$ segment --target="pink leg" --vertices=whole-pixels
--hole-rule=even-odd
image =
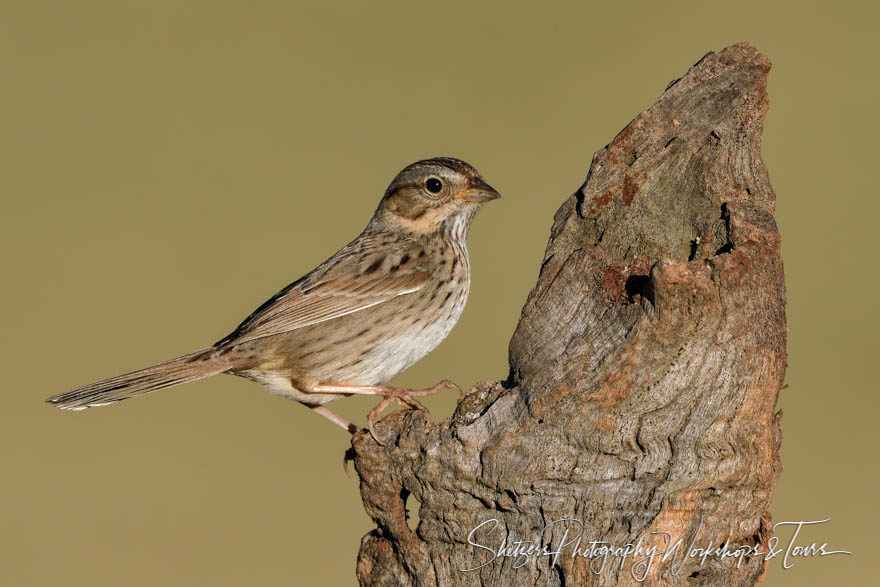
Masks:
[[[352,434],[354,434],[358,429],[355,425],[321,405],[316,405],[314,406],[307,406],[314,412],[323,416]]]
[[[459,391],[460,396],[464,394],[456,384],[448,380],[443,380],[431,388],[418,390],[376,385],[319,384],[307,391],[318,393],[359,394],[372,395],[379,395],[383,397],[379,404],[368,414],[368,426],[372,436],[381,445],[385,446],[375,431],[375,422],[382,410],[394,401],[402,406],[428,413],[427,409],[414,398],[431,395],[444,388],[453,388]]]
[[[327,408],[318,405],[316,406],[307,406],[316,413],[317,413],[327,418],[327,419],[343,428],[350,433],[353,434],[359,429],[347,420],[336,414]],[[350,455],[350,449],[344,454],[343,466],[344,472],[350,479],[355,480],[348,468],[348,462],[353,459]]]

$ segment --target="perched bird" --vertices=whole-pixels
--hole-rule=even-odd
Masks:
[[[466,236],[479,205],[501,196],[468,163],[451,157],[421,160],[404,168],[392,181],[368,225],[358,237],[312,271],[275,294],[227,336],[211,346],[145,369],[104,380],[50,398],[46,401],[63,409],[77,410],[104,405],[168,387],[226,372],[257,381],[271,392],[294,399],[352,433],[358,429],[323,405],[335,399],[354,394],[374,394],[384,398],[368,415],[369,430],[380,443],[374,427],[376,417],[393,400],[406,407],[424,410],[417,398],[447,387],[457,387],[446,379],[429,389],[413,390],[383,385],[431,351],[447,336],[461,315],[469,291],[470,275]]]

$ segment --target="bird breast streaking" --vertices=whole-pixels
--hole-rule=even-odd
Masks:
[[[470,164],[454,158],[441,157],[419,161],[404,168],[391,182],[364,232],[329,259],[270,298],[233,331],[214,345],[151,367],[101,381],[49,398],[49,402],[63,409],[78,410],[107,404],[224,372],[257,381],[272,392],[296,400],[353,433],[357,428],[325,407],[326,402],[354,394],[374,394],[384,398],[368,415],[369,428],[378,442],[374,419],[393,400],[406,407],[425,410],[417,398],[454,385],[446,379],[431,388],[416,390],[389,387],[386,383],[434,349],[449,333],[462,313],[470,287],[470,268],[465,238],[479,206],[500,196]]]

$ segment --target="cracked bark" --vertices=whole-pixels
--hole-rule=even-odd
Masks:
[[[569,546],[555,561],[549,556],[498,558],[471,572],[460,571],[493,559],[489,551],[468,544],[468,533],[486,520],[499,520],[493,533],[484,525],[473,541],[495,548],[506,535],[509,541],[539,539],[546,523],[570,517],[582,523],[583,549],[591,539],[621,545],[639,541],[663,549],[667,537],[717,546],[729,537],[731,544],[766,545],[770,535],[769,503],[781,468],[779,415],[773,412],[786,367],[785,295],[779,237],[773,215],[775,198],[760,152],[770,60],[744,43],[705,56],[593,157],[584,185],[563,203],[555,216],[538,283],[528,297],[509,347],[510,375],[507,381],[479,383],[460,403],[452,418],[436,426],[415,412],[394,412],[380,422],[380,433],[390,441],[382,448],[364,433],[352,438],[363,503],[378,527],[362,539],[356,574],[362,585],[635,585],[633,559],[611,559],[598,574]],[[680,556],[651,564],[644,584],[753,585],[766,568],[761,557],[701,561]],[[542,541],[558,546],[564,535],[563,525],[552,525]],[[411,530],[405,518],[415,499],[420,505],[418,529]]]

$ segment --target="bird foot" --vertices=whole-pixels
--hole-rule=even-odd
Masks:
[[[379,404],[370,411],[367,418],[368,422],[368,429],[371,435],[379,445],[385,446],[376,431],[375,424],[378,417],[385,408],[393,402],[395,402],[402,407],[417,410],[423,414],[430,422],[430,413],[426,407],[415,398],[429,396],[443,389],[457,389],[461,397],[463,394],[462,389],[450,380],[443,380],[430,388],[417,390],[382,386],[377,386],[375,392],[383,397]]]

